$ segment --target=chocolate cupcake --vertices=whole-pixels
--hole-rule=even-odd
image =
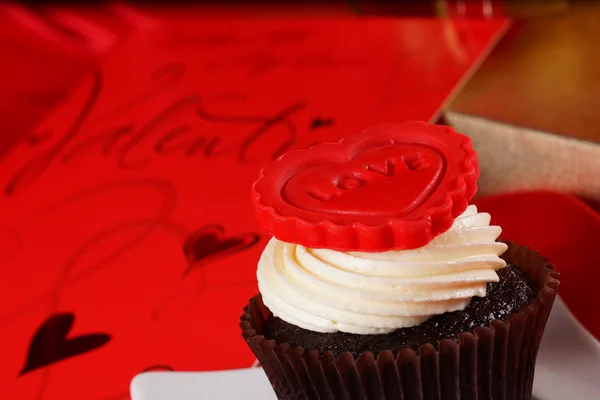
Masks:
[[[516,244],[497,241],[502,229],[490,224],[490,216],[468,203],[475,193],[479,173],[476,156],[469,139],[447,127],[411,122],[374,127],[340,142],[289,153],[263,169],[252,190],[260,224],[273,236],[258,262],[259,295],[250,300],[240,321],[244,338],[261,363],[279,399],[530,399],[537,350],[559,283],[552,267],[540,255]]]

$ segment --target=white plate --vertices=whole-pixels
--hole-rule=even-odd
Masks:
[[[536,400],[595,400],[600,398],[600,379],[598,375],[600,368],[600,344],[581,325],[573,316],[559,297],[553,308],[538,355],[533,393]],[[131,383],[131,400],[215,400],[243,398],[247,400],[266,400],[277,399],[262,369],[258,368],[210,372],[147,372],[136,376]]]

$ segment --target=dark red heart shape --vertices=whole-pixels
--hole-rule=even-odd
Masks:
[[[192,233],[186,240],[184,244],[184,252],[188,261],[188,268],[184,271],[184,275],[188,274],[191,270],[199,264],[215,258],[233,254],[248,249],[260,240],[260,236],[255,233],[245,233],[233,236],[225,237],[225,230],[223,226],[216,224],[204,226]]]
[[[416,248],[426,245],[436,236],[450,228],[455,218],[464,211],[477,189],[476,183],[479,173],[476,154],[472,148],[470,139],[448,127],[417,122],[405,122],[374,127],[336,143],[318,145],[308,149],[290,152],[264,168],[253,187],[253,194],[258,220],[267,231],[280,240],[313,248],[326,248],[343,251],[380,251]]]
[[[31,341],[26,361],[20,375],[30,372],[68,358],[87,353],[104,345],[111,339],[110,335],[103,333],[94,333],[67,338],[68,334],[71,329],[75,318],[73,313],[63,313],[52,316],[39,327]]]

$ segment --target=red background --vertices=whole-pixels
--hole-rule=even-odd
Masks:
[[[371,124],[408,119],[431,120],[465,73],[505,26],[505,21],[402,19],[361,20],[352,18],[270,21],[234,19],[169,23],[155,32],[144,23],[134,27],[114,23],[115,45],[95,52],[62,44],[57,51],[23,35],[32,53],[6,68],[3,83],[15,95],[48,93],[44,106],[8,104],[4,116],[15,124],[12,149],[0,166],[0,342],[0,393],[7,398],[79,398],[110,399],[128,398],[128,382],[138,372],[160,364],[180,371],[247,367],[254,361],[240,337],[237,322],[243,304],[256,292],[255,265],[267,238],[258,231],[249,197],[249,187],[260,167],[283,151],[339,138]],[[59,313],[70,313],[76,319],[62,343],[93,332],[111,335],[108,344],[20,375],[34,334],[46,320]],[[62,105],[29,132],[28,126],[76,80],[83,80]],[[193,233],[211,246],[196,251],[196,261],[190,266],[182,245]],[[209,234],[214,224],[223,228],[216,237]],[[257,245],[246,246],[255,235],[262,235]],[[508,222],[507,236],[520,232]],[[505,222],[501,210],[493,221]],[[101,60],[101,69],[89,76]],[[29,78],[37,73],[38,83]]]

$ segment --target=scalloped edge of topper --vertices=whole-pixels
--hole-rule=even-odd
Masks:
[[[267,233],[284,242],[297,244],[310,248],[324,248],[340,251],[378,252],[394,250],[402,250],[418,248],[426,245],[439,235],[449,230],[454,221],[467,207],[469,202],[477,191],[477,181],[480,174],[477,155],[473,148],[470,138],[455,131],[452,127],[425,123],[421,121],[407,121],[400,123],[377,125],[366,129],[358,134],[349,136],[337,142],[322,143],[306,149],[294,150],[283,155],[260,170],[259,177],[252,185],[252,197],[255,207],[255,213],[260,225]],[[364,132],[392,126],[401,129],[406,129],[415,124],[428,129],[437,129],[445,134],[455,135],[461,139],[461,147],[466,154],[453,189],[447,191],[439,204],[428,209],[423,217],[417,220],[390,219],[380,224],[369,225],[358,222],[347,225],[338,224],[325,218],[316,223],[294,215],[283,215],[278,213],[273,206],[262,203],[262,194],[256,187],[265,177],[265,172],[288,158],[315,148],[335,147],[349,143]]]

